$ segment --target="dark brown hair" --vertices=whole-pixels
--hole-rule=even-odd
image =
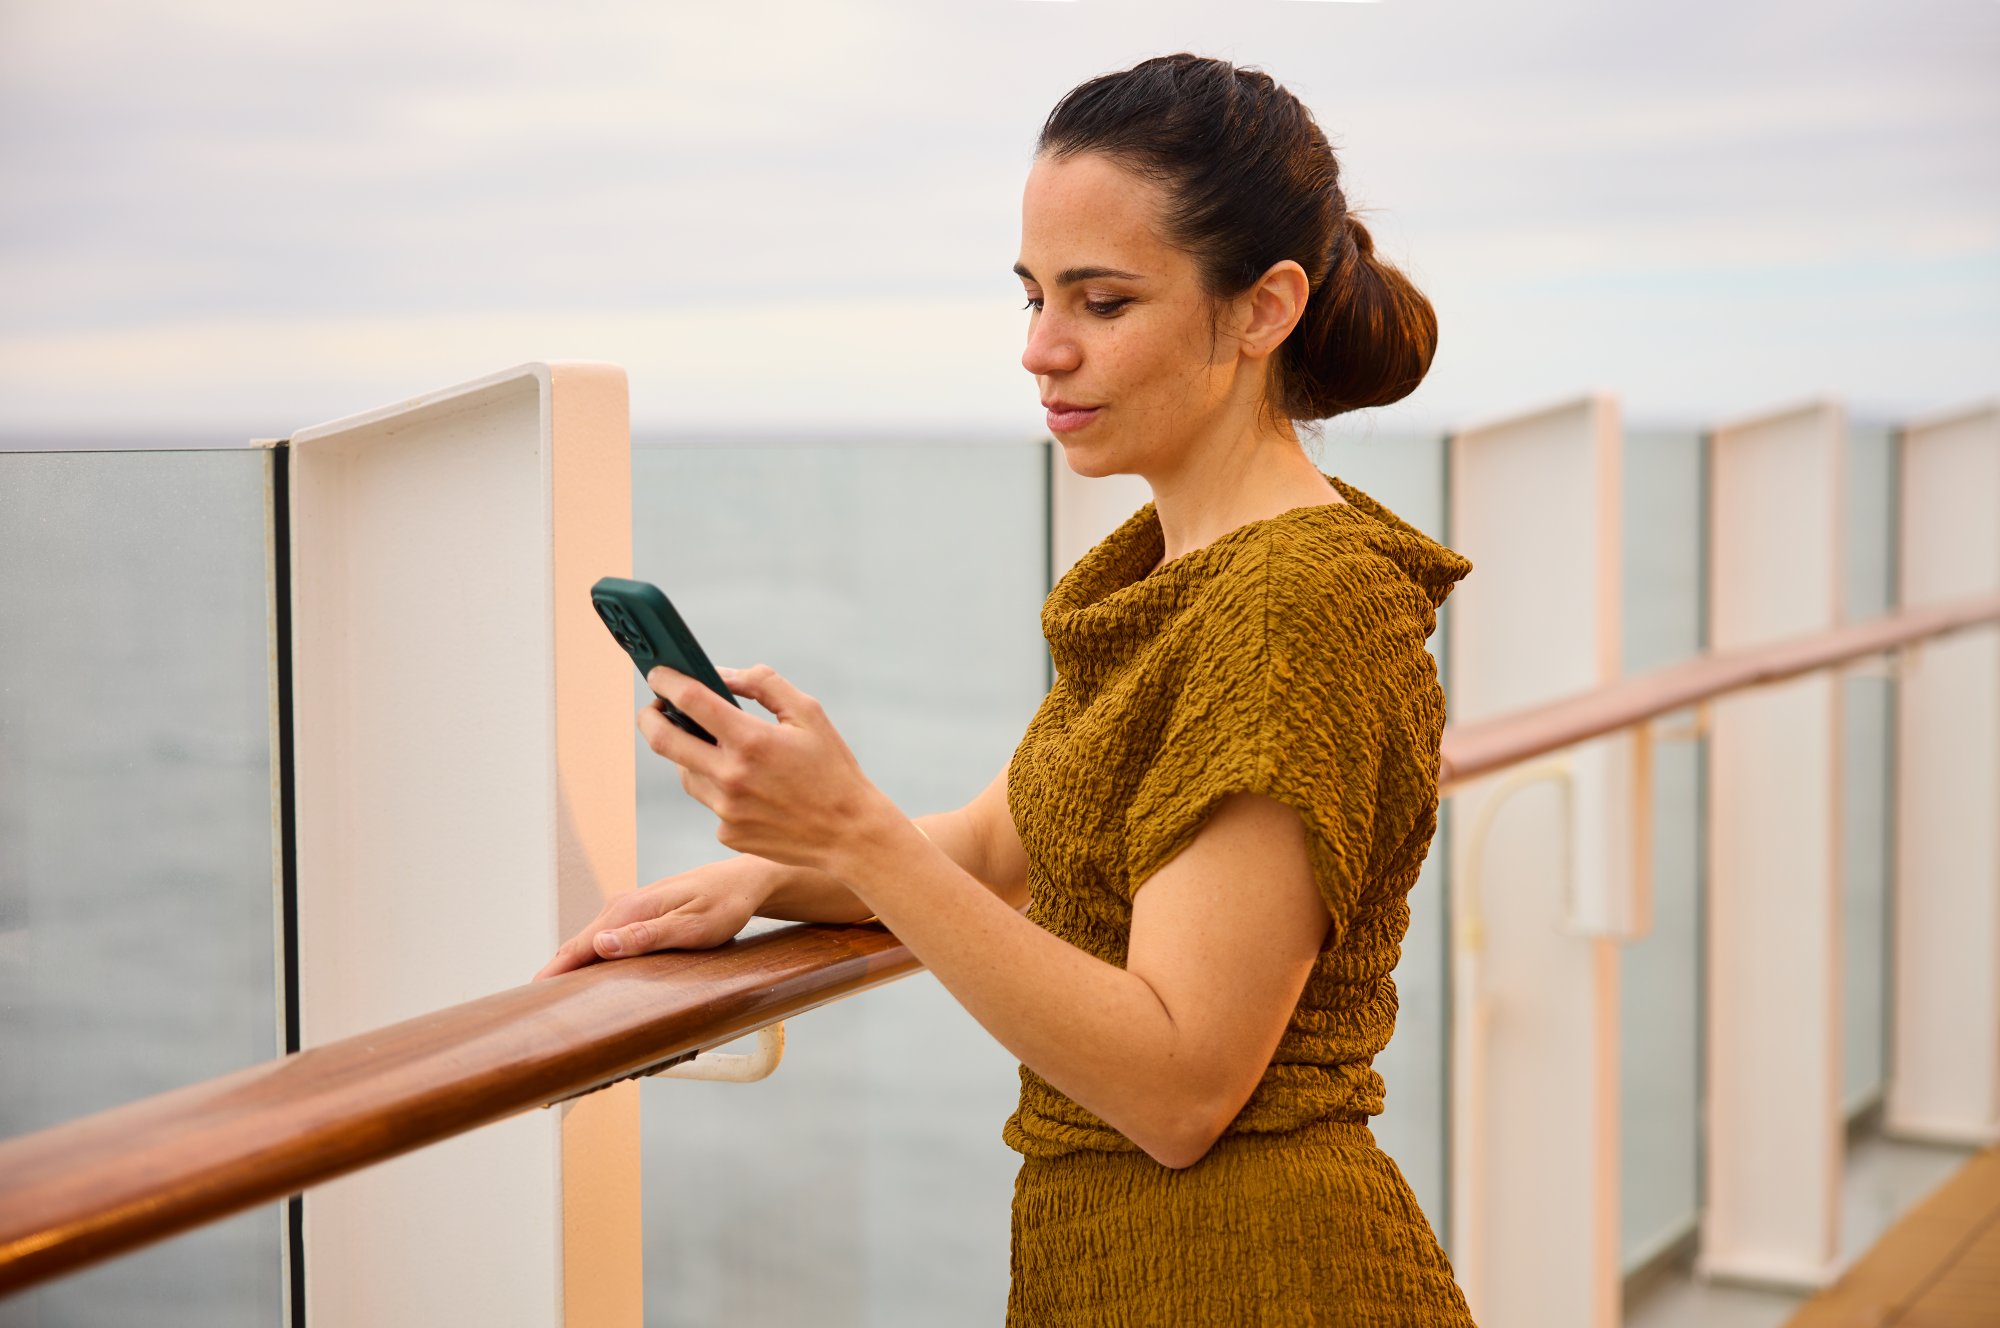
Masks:
[[[1307,308],[1278,353],[1266,406],[1293,420],[1317,420],[1400,400],[1416,389],[1430,367],[1438,333],[1430,301],[1395,267],[1375,255],[1371,236],[1346,204],[1332,147],[1308,108],[1265,73],[1220,60],[1179,52],[1085,81],[1065,95],[1045,120],[1035,151],[1058,159],[1094,152],[1161,186],[1166,196],[1163,239],[1192,256],[1210,301],[1226,301],[1248,290],[1273,264],[1288,258],[1298,262],[1311,282]]]

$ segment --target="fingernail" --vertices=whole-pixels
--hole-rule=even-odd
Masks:
[[[598,946],[603,952],[616,954],[622,950],[622,943],[618,935],[610,930],[598,934],[597,939]]]

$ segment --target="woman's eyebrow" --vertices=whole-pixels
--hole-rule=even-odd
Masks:
[[[1055,284],[1060,287],[1088,280],[1107,278],[1133,280],[1144,280],[1143,275],[1103,266],[1081,266],[1067,269],[1058,274]],[[1019,277],[1030,280],[1037,280],[1023,263],[1018,262],[1013,265],[1013,272]]]

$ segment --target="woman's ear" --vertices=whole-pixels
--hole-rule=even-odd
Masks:
[[[1276,351],[1302,318],[1310,292],[1309,278],[1300,264],[1286,258],[1274,264],[1240,300],[1246,302],[1240,333],[1241,349],[1254,359],[1261,359]]]

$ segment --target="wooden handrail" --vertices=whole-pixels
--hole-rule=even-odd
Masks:
[[[880,925],[796,924],[705,950],[665,952],[592,965],[0,1143],[0,1296],[537,1106],[548,1105],[654,1069],[823,1004],[917,971],[915,957]]]
[[[797,924],[701,951],[674,951],[594,965],[0,1143],[0,1296],[534,1107],[548,1105],[654,1069],[820,1005],[915,972],[917,959],[880,926]],[[1724,694],[1789,678],[2000,619],[2000,596],[1983,596],[1889,615],[1807,637],[1692,660],[1540,707],[1450,729],[1445,736],[1441,787]]]
[[[1898,611],[1808,636],[1700,656],[1540,706],[1514,711],[1480,722],[1451,724],[1444,738],[1439,790],[1446,793],[1452,785],[1600,735],[1623,729],[1721,695],[1773,683],[2000,620],[2000,595],[1969,597],[1940,604]]]

